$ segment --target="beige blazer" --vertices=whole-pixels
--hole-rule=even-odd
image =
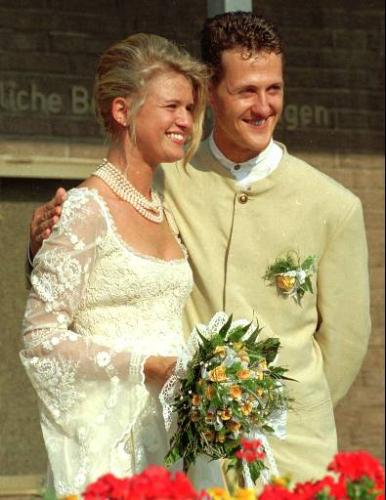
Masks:
[[[285,152],[277,169],[268,177],[255,183],[241,200],[241,192],[231,175],[213,158],[206,141],[186,168],[178,164],[165,165],[159,169],[157,184],[174,216],[182,238],[188,250],[194,275],[195,287],[186,308],[185,325],[187,334],[197,322],[206,322],[218,309],[234,314],[235,318],[251,319],[257,315],[266,335],[279,337],[282,344],[278,362],[289,369],[289,375],[298,381],[287,385],[295,402],[289,415],[287,440],[270,439],[281,474],[291,473],[294,480],[317,478],[324,475],[326,466],[337,449],[333,407],[346,393],[359,370],[366,350],[370,331],[367,249],[361,203],[351,192],[309,165]],[[312,279],[314,294],[306,293],[300,307],[290,298],[285,298],[262,279],[267,267],[288,250],[296,250],[302,259],[312,254],[317,257],[317,271]]]

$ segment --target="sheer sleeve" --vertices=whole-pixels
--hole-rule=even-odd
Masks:
[[[99,248],[108,230],[108,222],[103,212],[104,208],[93,192],[87,189],[74,189],[63,206],[63,213],[50,238],[46,240],[34,260],[34,268],[31,275],[31,289],[27,303],[23,327],[24,348],[21,352],[21,359],[31,381],[48,413],[52,415],[57,422],[64,423],[76,419],[74,409],[80,407],[95,383],[100,398],[104,391],[105,398],[103,406],[111,406],[115,387],[122,381],[131,385],[144,384],[143,365],[145,361],[145,356],[126,351],[121,347],[114,348],[114,345],[103,345],[99,339],[97,344],[90,331],[88,335],[78,333],[70,329],[74,318],[87,290],[89,276],[93,271]]]

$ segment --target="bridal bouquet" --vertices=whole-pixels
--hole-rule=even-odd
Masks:
[[[196,328],[196,332],[192,334],[194,349],[185,369],[185,373],[179,378],[180,389],[172,404],[177,420],[177,428],[171,440],[170,449],[165,459],[165,464],[169,466],[182,458],[185,472],[200,453],[214,459],[229,458],[229,466],[238,469],[243,475],[246,482],[251,486],[267,467],[265,459],[268,454],[268,443],[264,436],[270,433],[275,433],[285,419],[288,400],[282,381],[289,378],[284,376],[286,369],[273,365],[280,346],[278,338],[259,339],[261,328],[245,321],[232,322],[232,316],[228,317],[223,313],[218,313],[207,327]],[[260,445],[249,449],[245,447],[245,438],[254,440]]]

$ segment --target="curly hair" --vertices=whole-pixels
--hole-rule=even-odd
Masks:
[[[201,44],[202,60],[205,62],[212,73],[212,79],[216,84],[221,80],[222,74],[222,62],[221,57],[223,51],[239,47],[245,50],[248,58],[254,53],[262,51],[278,54],[284,54],[284,49],[283,42],[276,28],[267,20],[264,17],[248,12],[237,11],[220,14],[212,18],[207,19],[204,25],[201,35]]]

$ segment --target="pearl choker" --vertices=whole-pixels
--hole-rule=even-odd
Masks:
[[[160,223],[164,220],[164,215],[162,203],[157,193],[152,191],[151,194],[151,200],[149,200],[138,191],[118,169],[106,159],[104,159],[99,167],[92,175],[99,177],[107,184],[118,197],[132,205],[142,216],[151,221],[156,223]]]

